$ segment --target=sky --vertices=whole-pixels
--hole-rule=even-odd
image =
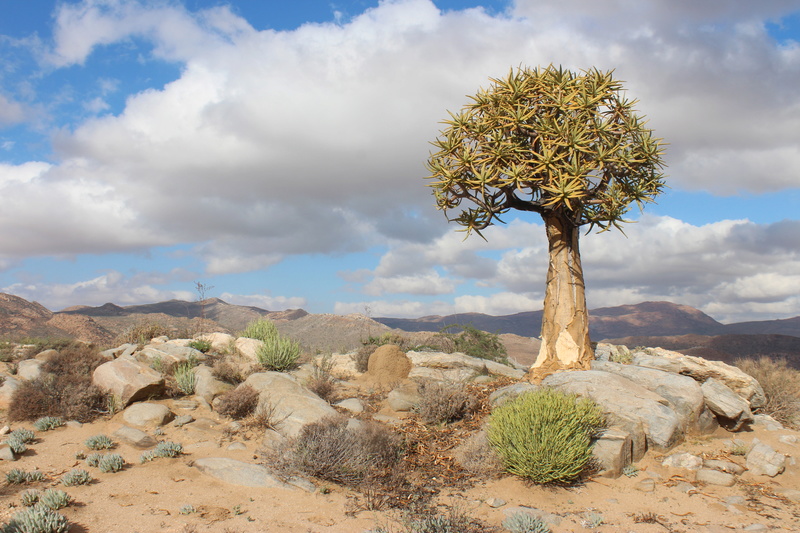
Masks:
[[[589,308],[664,300],[696,307],[724,323],[800,316],[800,6],[796,0],[559,0],[298,0],[294,2],[191,0],[2,0],[0,19],[0,290],[59,310],[71,305],[129,305],[174,299],[198,300],[197,282],[207,287],[206,296],[271,310],[303,308],[310,312],[405,317],[471,312],[499,315],[542,309],[547,265],[547,245],[543,222],[535,214],[509,213],[504,222],[468,239],[435,208],[424,166],[449,111],[457,111],[481,88],[513,67],[559,65],[577,71],[594,67],[614,71],[658,138],[664,138],[667,191],[619,230],[580,236]]]

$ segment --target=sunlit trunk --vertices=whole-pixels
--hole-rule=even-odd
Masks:
[[[543,216],[549,244],[549,265],[544,305],[540,352],[530,371],[531,380],[537,381],[548,375],[561,370],[589,369],[594,356],[589,337],[588,320],[584,281],[578,243],[580,229],[558,215],[548,214]]]

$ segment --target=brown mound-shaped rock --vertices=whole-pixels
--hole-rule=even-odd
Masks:
[[[399,347],[395,345],[387,344],[377,348],[369,357],[367,374],[371,380],[384,384],[388,384],[400,381],[407,378],[412,367],[411,361]]]

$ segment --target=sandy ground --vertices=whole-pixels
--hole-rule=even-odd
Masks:
[[[259,440],[245,440],[246,450],[227,450],[230,440],[221,439],[220,429],[228,422],[201,407],[191,413],[199,422],[180,428],[165,425],[159,438],[183,443],[186,453],[180,457],[139,464],[141,450],[122,444],[115,449],[129,463],[122,472],[104,474],[76,459],[76,453],[88,451],[83,442],[92,435],[111,434],[121,426],[121,414],[78,427],[64,427],[36,434],[38,438],[17,462],[0,462],[0,523],[5,523],[20,507],[20,493],[29,488],[59,487],[67,491],[76,502],[61,512],[73,523],[72,532],[271,532],[361,532],[379,526],[401,532],[399,510],[358,511],[354,492],[328,483],[317,483],[326,490],[309,493],[298,490],[250,488],[221,483],[191,467],[194,460],[203,457],[227,457],[256,463]],[[736,532],[754,524],[762,524],[774,531],[800,531],[800,505],[774,494],[782,487],[800,489],[800,466],[793,464],[777,478],[744,474],[734,487],[704,486],[697,484],[688,492],[682,482],[693,483],[692,471],[660,467],[661,456],[651,453],[637,465],[641,470],[637,477],[613,479],[597,478],[575,487],[542,487],[530,485],[514,477],[477,481],[471,489],[442,491],[437,500],[442,506],[453,507],[492,526],[499,526],[505,517],[504,510],[517,505],[531,506],[561,517],[560,525],[552,527],[553,532],[588,531],[581,523],[589,510],[602,514],[603,524],[594,530],[602,532]],[[715,458],[721,456],[743,464],[743,457],[727,455],[724,441],[735,437],[750,443],[755,436],[786,455],[798,457],[800,446],[778,442],[779,435],[798,433],[787,431],[768,431],[761,426],[733,435],[721,429],[712,435],[692,438],[669,453],[686,451]],[[28,471],[37,468],[46,474],[46,481],[25,485],[7,485],[4,474],[13,467]],[[88,486],[62,487],[58,481],[62,474],[75,467],[88,469],[96,479]],[[635,487],[646,477],[655,477],[655,491],[644,493]],[[182,515],[181,509],[190,504],[197,511]],[[494,509],[492,499],[504,500],[504,504]],[[657,523],[640,523],[648,514]],[[725,503],[731,497],[740,496],[739,503]],[[32,424],[11,424],[12,429]],[[173,399],[161,401],[171,407]]]

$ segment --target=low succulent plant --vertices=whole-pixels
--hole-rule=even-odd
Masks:
[[[9,438],[16,438],[23,442],[27,444],[33,442],[35,439],[35,433],[27,428],[19,428],[9,433]]]
[[[92,479],[91,475],[85,470],[76,468],[68,472],[62,476],[61,480],[63,485],[68,486],[84,485],[89,483]]]
[[[39,504],[55,511],[68,506],[72,501],[72,497],[64,491],[59,489],[48,489],[39,496]]]
[[[27,450],[27,446],[23,439],[18,436],[12,434],[6,439],[5,444],[7,444],[11,450],[15,455],[19,455],[23,453]]]
[[[622,474],[630,478],[638,476],[639,472],[639,470],[637,466],[633,464],[629,464],[622,468]]]
[[[183,448],[181,444],[170,441],[163,441],[158,443],[154,449],[145,452],[141,455],[140,460],[141,463],[148,462],[156,458],[167,457],[176,457],[182,453],[183,453]]]
[[[63,420],[59,417],[46,416],[38,419],[34,422],[34,426],[37,431],[46,431],[54,429],[63,425],[64,424]]]
[[[502,522],[502,526],[512,533],[551,533],[551,530],[547,524],[540,519],[524,512],[517,512],[508,517]]]
[[[97,467],[104,455],[100,453],[92,453],[85,457],[85,461],[88,466],[93,467]]]
[[[103,456],[99,461],[98,466],[101,472],[106,473],[110,473],[117,472],[123,469],[125,462],[121,455],[115,453]]]
[[[38,505],[16,513],[11,520],[2,530],[3,533],[65,533],[70,529],[70,525],[64,516],[46,507]]]
[[[34,489],[30,489],[25,491],[21,493],[21,504],[26,507],[30,507],[38,503],[40,496],[40,492]]]
[[[85,445],[90,449],[95,450],[109,449],[113,448],[116,444],[111,438],[106,435],[101,434],[90,437],[85,441]]]

